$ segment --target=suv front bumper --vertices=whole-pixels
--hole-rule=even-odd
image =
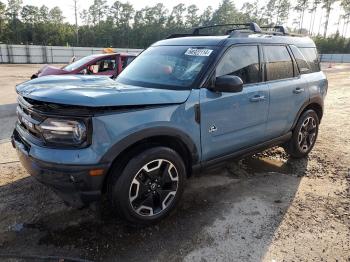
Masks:
[[[79,208],[87,205],[92,202],[96,201],[100,199],[103,182],[107,168],[107,165],[68,165],[43,161],[34,158],[29,154],[31,145],[21,137],[16,129],[15,129],[11,138],[12,146],[16,148],[19,159],[21,163],[31,176],[35,177],[38,181],[50,187],[58,195],[63,199],[65,203],[71,206]],[[98,176],[90,176],[90,170],[103,169],[104,173]]]

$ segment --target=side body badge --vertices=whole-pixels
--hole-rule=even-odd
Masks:
[[[212,133],[217,131],[217,127],[214,125],[212,125],[209,129],[209,133]]]

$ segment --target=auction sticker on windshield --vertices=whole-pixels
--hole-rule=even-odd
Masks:
[[[214,50],[208,49],[204,49],[200,48],[202,49],[192,48],[188,48],[186,52],[185,51],[185,55],[194,56],[209,56],[212,52]]]

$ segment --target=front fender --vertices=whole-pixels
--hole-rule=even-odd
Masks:
[[[110,148],[102,158],[101,162],[106,163],[110,163],[125,150],[138,142],[148,138],[163,136],[172,137],[180,140],[184,143],[191,154],[194,163],[198,162],[199,157],[198,153],[198,149],[196,145],[189,135],[177,128],[165,126],[156,126],[158,127],[153,127],[141,130],[133,133],[127,136],[116,143]]]
[[[166,136],[181,140],[182,143],[185,144],[188,150],[192,155],[193,162],[200,161],[201,157],[200,130],[200,126],[196,119],[196,112],[195,107],[198,103],[198,90],[193,90],[186,103],[171,105],[161,105],[148,108],[127,110],[116,113],[107,114],[93,117],[93,131],[92,146],[99,156],[101,156],[99,163],[105,163],[113,161],[121,152],[130,146],[144,139],[159,136]]]

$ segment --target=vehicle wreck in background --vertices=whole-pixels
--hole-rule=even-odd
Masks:
[[[67,65],[60,68],[49,65],[46,65],[42,68],[36,73],[31,76],[31,80],[32,79],[44,76],[53,75],[69,75],[74,74],[107,76],[113,78],[117,77],[131,62],[137,55],[132,54],[122,53],[110,53],[106,54],[96,54],[84,57]]]

